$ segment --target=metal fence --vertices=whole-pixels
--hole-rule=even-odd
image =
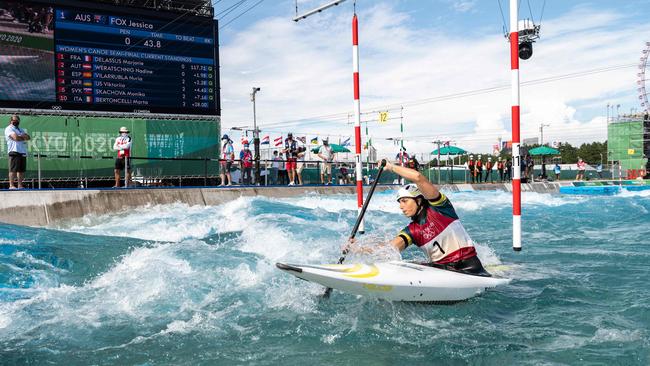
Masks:
[[[24,185],[31,189],[54,188],[80,188],[111,187],[114,183],[115,156],[75,156],[37,153],[29,155],[27,170],[25,174]],[[138,157],[130,157],[132,178],[129,185],[150,187],[159,186],[213,186],[221,184],[222,160],[208,157],[180,158]],[[255,173],[254,166],[251,170],[251,180],[246,182],[243,178],[242,161],[234,160],[230,170],[234,185],[287,185],[289,181],[288,173],[282,169],[287,160],[260,160],[260,184],[254,181]],[[356,184],[354,165],[348,162],[333,162],[329,184]],[[326,183],[321,180],[322,161],[301,161],[300,179],[304,185],[314,185]],[[364,184],[369,182],[369,177],[376,175],[376,163],[367,164],[363,163]],[[7,175],[8,170],[6,162],[0,170],[0,186],[8,187]],[[391,173],[382,175],[381,183],[393,183],[398,177]],[[121,170],[121,181],[124,185],[125,170]],[[296,184],[300,183],[296,177]]]

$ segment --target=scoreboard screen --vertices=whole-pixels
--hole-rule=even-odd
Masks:
[[[0,105],[7,107],[72,110],[139,112],[183,114],[217,114],[219,110],[219,80],[218,73],[216,25],[214,19],[173,13],[154,12],[141,9],[96,5],[81,7],[72,1],[32,2],[0,1],[0,94]]]

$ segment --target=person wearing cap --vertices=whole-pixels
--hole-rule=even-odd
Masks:
[[[433,184],[422,174],[415,170],[386,162],[385,170],[390,171],[412,182],[399,189],[397,199],[400,209],[405,216],[412,220],[389,244],[400,252],[411,245],[415,245],[424,252],[430,266],[483,276],[490,276],[483,266],[477,255],[474,243],[462,224],[450,200]]]
[[[504,181],[504,173],[505,165],[501,157],[499,157],[498,160],[497,164],[497,168],[499,175],[499,179],[502,184]]]
[[[317,156],[323,160],[320,171],[320,176],[321,184],[328,185],[330,184],[332,176],[332,162],[334,158],[335,154],[332,148],[329,144],[328,139],[323,139],[323,144],[320,148]]]
[[[402,146],[399,151],[396,155],[395,160],[398,165],[403,166],[408,166],[409,156],[404,146]],[[399,177],[399,182],[401,185],[404,181],[400,178]]]
[[[584,176],[586,168],[586,164],[582,158],[578,158],[577,166],[578,170],[578,172],[575,180],[582,181],[580,180],[584,180]]]
[[[224,134],[221,139],[222,144],[221,148],[220,171],[220,179],[221,181],[220,186],[228,186],[232,185],[232,179],[230,171],[235,157],[233,145],[232,146],[233,141],[232,141],[227,134]],[[227,183],[225,182],[227,177]]]
[[[488,157],[488,161],[486,162],[485,169],[486,169],[485,172],[484,181],[486,184],[489,176],[490,182],[491,183],[493,183],[492,174],[493,165],[491,157]]]
[[[483,164],[482,159],[482,155],[479,154],[475,164],[475,169],[476,183],[481,183],[482,178]]]
[[[475,183],[475,162],[472,154],[471,156],[470,154],[468,164],[468,168],[470,175],[471,179],[471,183]]]
[[[242,183],[246,185],[252,184],[252,178],[251,174],[253,165],[253,156],[251,151],[249,148],[249,144],[247,140],[243,140],[243,148],[240,152],[240,159],[242,171]]]
[[[284,149],[282,150],[286,155],[286,168],[288,175],[289,181],[288,185],[292,186],[295,185],[297,162],[298,148],[297,141],[293,139],[292,133],[288,133],[287,137],[284,142]]]
[[[27,143],[31,138],[27,131],[19,127],[20,119],[18,115],[15,114],[10,117],[9,124],[5,130],[5,137],[8,153],[9,171],[8,175],[9,181],[9,189],[23,189],[23,181],[26,168]]]
[[[120,187],[120,174],[122,169],[125,169],[125,187],[131,184],[131,176],[130,153],[132,142],[128,128],[123,126],[119,130],[120,135],[116,139],[114,143],[113,149],[117,151],[117,156],[115,162],[115,168],[114,172],[115,178],[115,184],[112,188],[116,188]]]

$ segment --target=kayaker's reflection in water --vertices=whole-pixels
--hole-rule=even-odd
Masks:
[[[484,276],[490,276],[477,256],[473,242],[460,221],[453,206],[447,197],[421,173],[412,169],[387,162],[384,171],[391,171],[412,182],[399,189],[397,199],[403,214],[413,220],[389,243],[400,252],[413,243],[422,250],[430,261],[427,265],[440,268]]]

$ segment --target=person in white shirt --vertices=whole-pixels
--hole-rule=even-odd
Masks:
[[[8,125],[5,130],[5,136],[9,158],[9,189],[23,189],[23,180],[26,169],[27,141],[31,139],[31,138],[27,131],[19,127],[20,119],[18,115],[12,115]],[[13,183],[17,180],[17,184]]]
[[[226,133],[221,138],[222,143],[220,165],[221,165],[220,176],[221,181],[220,186],[228,186],[232,185],[232,179],[230,171],[235,157],[234,151],[233,142]],[[225,182],[227,177],[227,183]]]
[[[323,139],[323,144],[319,150],[318,155],[323,161],[321,168],[320,176],[321,180],[321,184],[329,185],[331,180],[332,170],[331,162],[333,161],[334,157],[334,153],[331,146],[329,144],[327,139]]]
[[[302,172],[304,170],[305,162],[306,149],[303,145],[298,147],[297,159],[296,176],[298,180],[298,185],[303,185]]]
[[[123,168],[125,171],[125,186],[129,186],[131,183],[131,175],[130,152],[132,144],[132,141],[127,127],[121,127],[119,131],[120,135],[116,139],[114,143],[113,149],[117,151],[117,156],[115,162],[115,171],[114,169],[115,184],[112,188],[120,188],[120,173]]]

